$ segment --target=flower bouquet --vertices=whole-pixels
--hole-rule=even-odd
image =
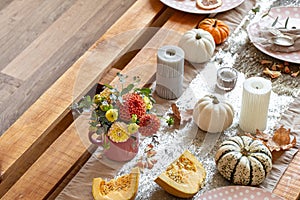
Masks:
[[[125,84],[126,76],[122,74],[118,74],[120,85],[120,89],[107,85],[101,93],[94,95],[94,98],[89,97],[91,103],[92,109],[90,123],[89,138],[92,143],[103,146],[105,150],[104,154],[110,159],[118,161],[127,161],[132,159],[137,154],[139,145],[139,134],[146,136],[150,136],[154,134],[159,130],[160,124],[160,120],[151,110],[155,102],[151,94],[151,90],[148,88],[135,88],[139,80],[138,76],[133,78],[133,83]],[[95,135],[98,137],[95,139]]]

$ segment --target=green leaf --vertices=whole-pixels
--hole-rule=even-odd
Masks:
[[[263,18],[267,16],[268,16],[269,12],[270,12],[271,8],[267,11],[268,12],[261,16],[263,17],[260,18]]]
[[[103,128],[98,128],[96,132],[98,135],[102,134],[103,132]]]
[[[104,86],[110,89],[114,89],[112,88],[114,87],[108,84],[104,84]]]
[[[289,21],[289,17],[288,16],[285,22],[285,27],[284,25],[285,29],[287,29],[288,21]]]
[[[146,88],[142,88],[140,89],[136,89],[135,91],[140,93],[141,94],[142,94],[149,97],[152,91],[150,90],[152,89]]]
[[[133,89],[134,85],[135,84],[129,84],[128,86],[121,91],[121,96],[127,93],[128,93]]]
[[[104,141],[102,147],[105,149],[109,149],[110,147],[110,142],[108,141]]]
[[[123,100],[122,96],[120,96],[119,95],[118,100],[121,104],[123,104]]]
[[[260,10],[260,6],[258,6],[254,8],[253,7],[252,12],[254,12],[255,14],[258,13]]]
[[[275,20],[272,24],[271,26],[274,27],[278,21],[278,15]]]

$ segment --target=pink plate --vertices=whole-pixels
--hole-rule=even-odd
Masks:
[[[222,187],[214,189],[205,193],[198,198],[197,200],[283,200],[283,199],[272,193],[262,189],[254,187],[246,186],[225,186],[227,187]]]
[[[287,29],[291,29],[293,27],[297,27],[295,28],[300,29],[299,24],[300,26],[300,7],[276,7],[271,9],[269,13],[266,17],[262,18],[257,22],[251,23],[247,28],[248,34],[251,41],[253,42],[254,46],[262,52],[270,56],[281,60],[300,64],[300,51],[290,52],[288,53],[271,51],[265,48],[258,43],[254,42],[256,40],[254,39],[258,37],[258,31],[257,31],[260,26],[263,27],[271,27],[272,24],[275,20],[278,15],[278,22],[277,22],[275,27],[284,25],[287,18],[288,17],[289,17]]]
[[[159,0],[163,3],[168,6],[178,10],[190,13],[201,14],[207,14],[223,12],[234,8],[238,6],[242,3],[245,1],[243,0],[223,0],[223,2],[221,6],[215,9],[210,10],[206,10],[198,8],[196,5],[196,0]]]

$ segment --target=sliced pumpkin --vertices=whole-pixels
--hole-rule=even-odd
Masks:
[[[208,10],[214,9],[222,5],[222,0],[196,0],[196,2],[198,6],[199,7],[203,9]]]
[[[206,172],[202,164],[198,161],[196,157],[187,150],[181,155],[181,156],[168,166],[166,170],[158,176],[154,181],[163,188],[167,192],[177,197],[184,198],[189,198],[195,195],[203,186],[205,182],[206,176]]]
[[[135,199],[138,189],[139,180],[140,172],[138,167],[132,169],[131,173],[119,177],[115,179],[111,179],[110,181],[106,181],[101,178],[94,178],[93,180],[92,189],[92,193],[95,200],[131,200]]]

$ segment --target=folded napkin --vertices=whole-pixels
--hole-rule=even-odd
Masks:
[[[261,27],[258,23],[257,25],[258,29],[257,34],[254,35],[254,42],[258,43],[266,49],[275,52],[282,52],[286,53],[291,52],[300,51],[300,39],[296,40],[294,45],[288,47],[276,45],[269,42],[269,39],[275,36],[274,33],[272,33],[273,28],[262,26]],[[281,30],[275,29],[283,34],[290,34],[299,35],[300,33],[300,29],[279,29]]]

